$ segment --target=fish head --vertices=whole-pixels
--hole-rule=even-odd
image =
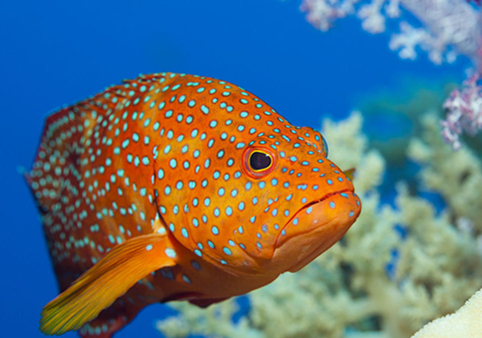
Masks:
[[[352,184],[340,168],[327,159],[327,146],[322,134],[310,128],[293,126],[259,98],[234,85],[215,80],[204,80],[200,78],[196,83],[203,88],[201,92],[194,86],[189,94],[193,109],[173,104],[169,106],[174,125],[190,120],[180,131],[166,127],[161,130],[162,144],[156,151],[156,200],[160,215],[170,232],[179,242],[202,259],[235,275],[273,275],[298,270],[330,247],[343,236],[359,215],[361,206]],[[189,113],[197,109],[197,114]]]
[[[292,127],[293,132],[286,133],[280,138],[262,136],[245,149],[243,156],[243,169],[247,177],[255,181],[258,189],[256,197],[263,208],[258,210],[246,223],[234,230],[235,243],[244,247],[246,252],[265,268],[277,272],[296,272],[328,249],[342,237],[358,217],[361,209],[360,201],[349,178],[334,163],[327,159],[328,151],[327,143],[320,133],[310,128]]]

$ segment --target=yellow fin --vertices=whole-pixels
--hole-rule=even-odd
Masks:
[[[163,267],[175,265],[176,254],[166,234],[150,234],[130,239],[114,248],[96,264],[80,277],[66,290],[44,307],[40,324],[40,329],[44,334],[53,335],[59,335],[68,331],[77,330],[84,324],[97,317],[100,312],[112,304],[116,299],[124,294],[138,281],[150,273]]]
[[[352,169],[344,170],[343,173],[351,180],[353,180],[353,177],[356,170],[355,168],[350,168]]]

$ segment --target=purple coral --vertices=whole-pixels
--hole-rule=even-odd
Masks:
[[[463,131],[467,132],[471,135],[475,135],[478,131],[482,129],[482,86],[477,84],[480,77],[479,73],[476,73],[463,82],[463,90],[456,89],[451,93],[449,98],[444,102],[444,107],[448,112],[445,120],[441,121],[442,129],[442,134],[446,142],[451,144],[454,150],[460,149],[461,145],[459,138]]]
[[[314,26],[323,31],[328,30],[336,20],[355,13],[362,21],[362,28],[371,33],[377,33],[385,31],[385,22],[387,18],[391,19],[400,17],[402,12],[401,8],[415,16],[421,23],[423,27],[415,28],[405,21],[400,21],[400,32],[392,35],[389,45],[391,49],[399,51],[399,56],[404,59],[415,59],[418,47],[427,52],[430,60],[437,65],[443,62],[453,62],[458,55],[464,55],[472,61],[478,71],[482,73],[482,19],[480,7],[482,0],[373,0],[369,1],[351,0],[304,0],[301,7],[302,11],[307,12],[307,20]],[[466,81],[463,89],[454,91],[446,101],[444,106],[448,111],[446,120],[442,121],[442,134],[446,142],[450,143],[455,151],[461,146],[459,138],[464,131],[472,135],[482,129],[482,87],[476,84],[481,75],[475,74]]]

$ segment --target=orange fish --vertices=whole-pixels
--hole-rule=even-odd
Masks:
[[[26,176],[39,207],[52,260],[62,293],[43,308],[40,328],[45,334],[56,335],[77,329],[82,337],[109,337],[133,319],[141,309],[152,303],[182,300],[203,307],[266,285],[286,271],[296,272],[329,248],[343,236],[359,215],[361,206],[352,184],[345,174],[327,158],[327,146],[321,134],[310,128],[293,126],[256,96],[232,84],[207,77],[168,73],[141,76],[107,89],[103,92],[72,106],[64,108],[48,117],[32,171]]]

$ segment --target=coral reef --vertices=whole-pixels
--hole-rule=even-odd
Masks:
[[[475,73],[464,82],[464,87],[461,91],[456,89],[452,92],[449,98],[445,101],[444,106],[448,112],[445,120],[441,122],[442,128],[442,134],[446,142],[452,145],[454,150],[460,149],[461,145],[459,138],[464,130],[470,135],[475,135],[478,131],[482,129],[482,86],[477,84],[480,79],[480,74]]]
[[[335,21],[346,16],[356,14],[362,21],[362,28],[372,34],[384,32],[386,19],[399,19],[405,10],[419,20],[421,27],[415,28],[405,20],[400,22],[400,33],[392,35],[389,46],[393,50],[398,50],[401,59],[415,59],[417,55],[416,48],[418,47],[427,52],[431,61],[436,64],[444,62],[453,62],[459,54],[467,56],[475,62],[479,59],[481,37],[480,33],[479,10],[469,4],[464,0],[373,0],[369,1],[351,0],[303,0],[301,10],[307,13],[306,18],[313,26],[323,31],[329,30]]]
[[[482,322],[480,319],[480,315],[482,312],[482,289],[470,298],[464,306],[455,313],[436,320],[428,324],[421,330],[414,335],[413,338],[445,338],[462,337],[466,338],[473,337],[480,337],[482,330]]]
[[[446,119],[441,121],[444,140],[452,146],[454,150],[460,149],[461,145],[459,138],[464,131],[473,136],[482,129],[482,101],[481,88],[478,84],[482,70],[481,58],[482,54],[482,14],[480,1],[472,1],[476,5],[471,5],[470,1],[458,0],[373,0],[369,1],[351,0],[303,0],[301,10],[307,13],[306,18],[313,26],[323,31],[329,30],[335,21],[349,15],[356,14],[362,21],[362,29],[374,34],[386,31],[385,20],[400,18],[403,12],[409,13],[417,19],[420,26],[416,28],[405,20],[400,22],[400,32],[392,35],[389,44],[390,49],[398,51],[401,59],[416,59],[418,47],[427,52],[430,60],[435,64],[450,63],[455,61],[458,55],[462,55],[470,59],[475,68],[467,72],[470,75],[464,83],[462,90],[454,90],[444,103],[447,113]]]
[[[409,148],[409,156],[414,160],[422,165],[421,176],[425,189],[437,191],[443,198],[450,212],[450,216],[458,227],[467,231],[480,240],[482,250],[482,240],[480,236],[482,232],[482,201],[481,197],[482,185],[482,162],[469,147],[465,146],[455,153],[451,151],[450,147],[445,147],[439,135],[439,129],[436,114],[429,114],[422,119],[425,127],[424,139],[414,138]]]
[[[273,283],[249,294],[250,311],[235,323],[232,318],[239,308],[234,299],[202,310],[184,303],[172,304],[180,312],[179,316],[158,321],[158,329],[168,337],[185,337],[191,333],[212,337],[284,337],[359,337],[396,338],[409,337],[431,320],[453,312],[461,306],[482,284],[482,164],[480,158],[459,139],[464,131],[473,136],[481,129],[481,88],[478,84],[482,39],[480,1],[446,0],[303,0],[302,8],[311,24],[322,31],[328,31],[336,20],[354,14],[362,20],[362,28],[371,33],[384,32],[386,19],[400,18],[404,12],[412,14],[419,22],[416,28],[406,21],[400,21],[400,32],[392,35],[389,45],[402,59],[415,59],[418,47],[426,51],[432,63],[453,62],[459,54],[468,57],[476,67],[462,89],[453,91],[443,106],[449,113],[442,123],[445,144],[440,135],[439,117],[434,113],[407,116],[416,126],[409,142],[404,140],[396,146],[399,151],[388,163],[394,163],[400,158],[418,163],[421,168],[417,180],[397,183],[395,202],[391,204],[382,199],[380,192],[387,163],[385,158],[390,152],[379,147],[383,154],[371,147],[361,131],[362,118],[360,113],[353,113],[349,119],[340,122],[324,121],[322,132],[330,143],[331,159],[343,168],[357,167],[354,185],[363,202],[363,210],[356,223],[340,242],[296,274],[284,274]],[[430,325],[415,337],[434,337],[434,331],[470,317],[470,311],[480,305],[480,296],[447,320]],[[442,207],[416,193],[425,190],[442,201]]]
[[[239,309],[235,300],[230,300],[203,310],[182,302],[171,305],[181,312],[178,316],[159,321],[157,327],[167,337],[185,337],[191,333],[211,337],[278,337],[282,338],[301,337],[363,337],[396,338],[409,337],[429,321],[455,311],[482,285],[482,254],[480,238],[482,209],[476,197],[482,183],[482,163],[464,146],[455,154],[440,138],[437,118],[430,114],[422,120],[423,134],[409,145],[409,157],[421,164],[420,186],[438,192],[443,198],[447,207],[439,212],[429,200],[411,195],[405,183],[399,183],[394,205],[383,203],[377,189],[382,182],[385,169],[385,160],[378,151],[368,148],[367,138],[361,132],[362,118],[360,113],[354,112],[347,120],[336,123],[328,120],[324,121],[322,132],[330,144],[330,158],[344,168],[357,167],[354,185],[363,202],[363,210],[358,220],[341,241],[296,274],[285,273],[273,283],[249,294],[250,311],[234,324],[232,317]]]

